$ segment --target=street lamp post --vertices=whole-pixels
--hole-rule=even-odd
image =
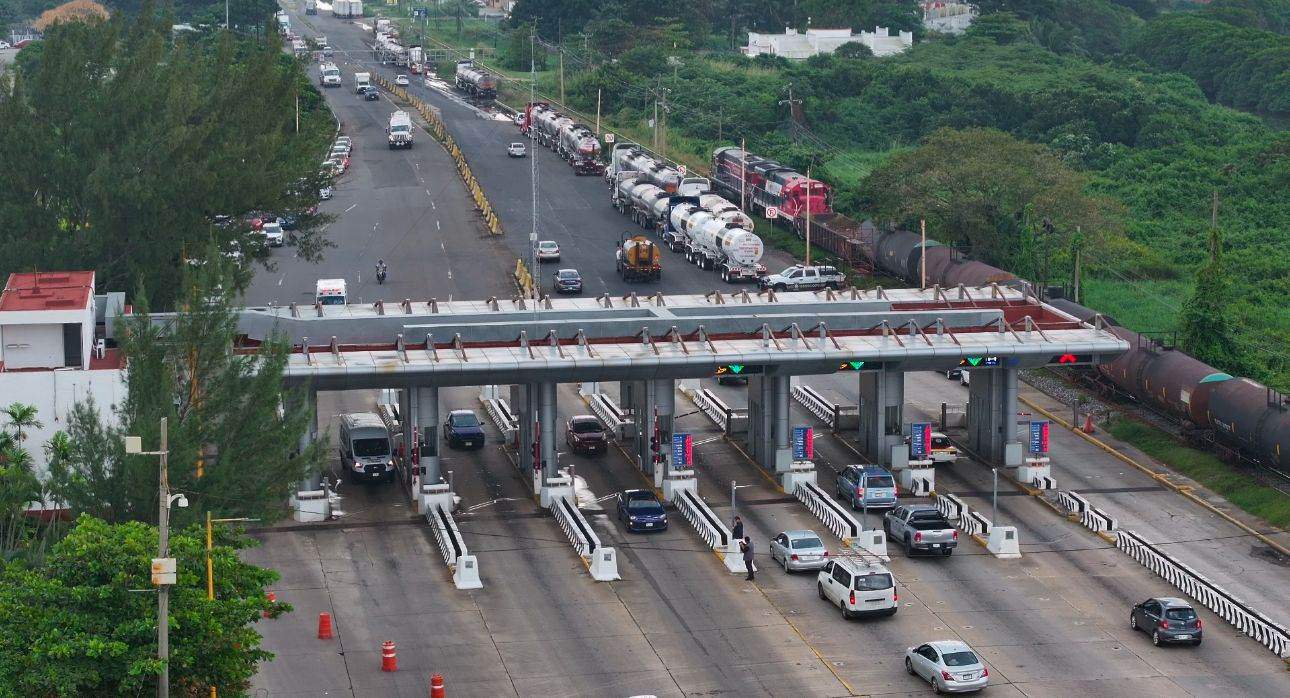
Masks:
[[[260,520],[258,519],[241,517],[237,518],[228,518],[212,519],[210,511],[206,515],[206,556],[207,586],[207,600],[214,600],[213,569],[213,561],[212,557],[213,547],[213,523],[251,522]],[[218,698],[217,687],[212,685],[209,692],[210,698]]]

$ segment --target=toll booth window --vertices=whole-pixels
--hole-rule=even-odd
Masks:
[[[902,407],[898,406],[887,406],[885,409],[885,433],[888,435],[903,435],[904,431],[902,421]]]

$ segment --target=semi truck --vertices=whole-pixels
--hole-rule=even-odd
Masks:
[[[657,244],[642,235],[631,236],[625,233],[620,240],[616,254],[616,268],[623,281],[657,281],[661,276],[661,254]]]
[[[716,271],[725,282],[756,281],[764,270],[759,263],[764,251],[763,242],[756,234],[738,225],[739,220],[722,207],[715,211],[703,207],[701,197],[670,197],[668,202],[670,209],[662,239],[674,251],[683,253],[688,261],[703,269]]]

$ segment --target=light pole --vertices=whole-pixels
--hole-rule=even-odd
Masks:
[[[160,662],[158,693],[159,698],[168,698],[169,692],[168,642],[169,586],[175,583],[176,574],[174,559],[169,557],[169,512],[171,504],[175,502],[182,508],[188,505],[186,497],[182,494],[171,495],[168,482],[168,418],[162,417],[160,423],[160,449],[156,451],[142,451],[141,436],[125,436],[125,450],[127,454],[159,456],[159,556],[153,563],[153,582],[159,587],[158,602],[158,655]]]
[[[213,549],[213,523],[251,522],[260,520],[246,517],[212,519],[209,510],[206,514],[206,563],[208,600],[214,600],[213,569],[212,553]],[[210,698],[217,698],[217,687],[213,685],[210,688]]]

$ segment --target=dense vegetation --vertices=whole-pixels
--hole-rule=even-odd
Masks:
[[[102,0],[98,3],[112,13],[132,16],[136,15],[145,7],[166,9],[176,21],[201,25],[222,26],[225,15],[225,0],[173,0],[163,3],[152,0]],[[67,0],[3,0],[0,4],[0,39],[7,35],[7,26],[29,24],[46,11],[63,4]],[[230,23],[235,27],[254,27],[263,24],[264,20],[277,8],[275,0],[228,0],[227,6]]]
[[[170,308],[180,288],[182,260],[194,258],[213,241],[226,253],[236,246],[252,257],[259,249],[240,216],[258,210],[300,214],[302,224],[293,235],[300,253],[311,258],[321,249],[320,220],[307,214],[317,202],[319,158],[335,124],[301,65],[282,52],[275,35],[260,41],[224,33],[171,35],[169,23],[146,11],[131,19],[119,14],[107,22],[61,24],[48,31],[45,40],[21,52],[11,89],[0,90],[0,158],[6,173],[0,185],[0,274],[29,269],[94,269],[102,288],[131,290],[142,281],[154,308]],[[214,225],[221,214],[234,217],[231,223]]]

